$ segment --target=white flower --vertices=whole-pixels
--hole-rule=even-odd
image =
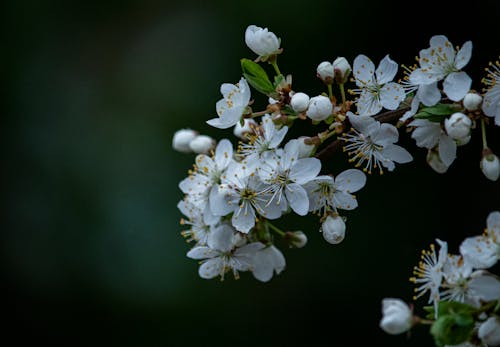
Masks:
[[[241,139],[247,139],[249,134],[253,133],[255,128],[257,127],[257,123],[253,119],[249,118],[245,118],[244,121],[244,125],[242,126],[240,122],[237,122],[233,130],[233,134],[237,137]]]
[[[268,282],[272,277],[274,273],[279,274],[285,269],[286,263],[285,259],[281,251],[273,245],[271,245],[256,252],[253,258],[253,267],[252,271],[255,278],[260,281],[264,282]]]
[[[432,89],[426,92],[433,94],[439,93],[436,82],[443,80],[443,91],[451,101],[460,101],[469,92],[472,80],[466,73],[460,70],[469,62],[472,51],[472,41],[467,41],[457,53],[455,49],[445,36],[441,35],[435,35],[430,40],[430,47],[420,51],[419,58],[420,68],[414,70],[410,75],[410,82],[419,85],[433,85]]]
[[[426,156],[426,161],[431,168],[438,173],[442,174],[446,172],[447,171],[449,167],[444,164],[440,158],[439,153],[431,149],[429,149]]]
[[[416,119],[409,124],[409,126],[414,126],[415,128],[412,133],[411,137],[416,140],[417,146],[429,149],[432,149],[437,147],[440,159],[444,165],[448,167],[452,164],[456,157],[456,151],[457,145],[455,141],[442,130],[440,123],[434,122],[424,119]]]
[[[186,153],[190,153],[191,151],[191,147],[190,149],[189,144],[198,134],[199,133],[195,131],[190,129],[182,129],[177,131],[176,131],[173,137],[172,142],[172,147],[176,150],[180,152]]]
[[[304,93],[300,92],[298,92],[293,95],[291,99],[290,104],[292,108],[295,112],[303,112],[307,110],[309,103],[310,99],[308,95]]]
[[[498,180],[500,173],[500,162],[498,157],[490,150],[485,150],[485,151],[480,162],[480,167],[483,173],[489,180],[494,181]]]
[[[413,298],[415,300],[423,295],[427,292],[429,292],[429,298],[428,303],[434,303],[435,316],[437,319],[437,309],[440,298],[440,290],[439,292],[443,277],[443,267],[446,261],[448,254],[448,247],[446,242],[436,239],[437,242],[440,246],[439,254],[437,256],[434,244],[430,244],[430,251],[422,251],[421,260],[418,265],[414,267],[413,275],[416,275],[409,280],[419,286],[415,290],[418,294]]]
[[[275,204],[282,205],[284,198],[293,211],[298,214],[303,216],[307,214],[309,207],[309,202],[306,191],[302,186],[316,177],[321,169],[321,163],[319,159],[315,158],[305,158],[299,159],[299,140],[291,140],[285,145],[284,149],[276,152],[274,156],[270,157],[260,166],[259,175],[261,180],[270,186],[267,191],[273,196],[266,205]]]
[[[487,77],[483,79],[483,83],[485,83],[488,87],[487,91],[484,95],[482,109],[487,116],[493,117],[496,125],[500,127],[500,64],[497,60],[494,64],[490,62],[490,68],[486,70],[488,71]]]
[[[245,34],[245,42],[247,45],[253,52],[262,57],[265,57],[270,55],[279,53],[280,45],[280,41],[274,33],[267,30],[267,28],[263,28],[253,25],[247,27]]]
[[[187,242],[196,241],[198,245],[205,245],[207,242],[208,236],[210,232],[210,225],[204,222],[203,214],[201,209],[199,209],[187,200],[182,200],[177,205],[178,209],[189,219],[187,220],[181,219],[181,225],[189,225],[190,228],[181,232],[181,235],[186,238]]]
[[[344,148],[352,158],[348,161],[353,162],[357,160],[356,167],[364,166],[363,171],[371,173],[373,169],[378,169],[381,175],[383,172],[382,166],[391,171],[395,168],[394,162],[399,163],[409,163],[413,158],[403,147],[393,144],[398,141],[399,135],[397,128],[391,124],[385,123],[382,124],[373,118],[368,116],[357,116],[348,111],[348,118],[353,127],[351,133],[344,134],[342,138],[346,144]]]
[[[358,204],[355,196],[351,194],[361,189],[366,184],[366,175],[361,171],[357,169],[348,169],[339,174],[336,178],[329,176],[319,176],[308,183],[304,187],[307,191],[310,203],[309,211],[321,211],[323,208],[326,214],[330,209],[337,213],[337,209],[351,210],[356,208]]]
[[[347,82],[352,69],[348,61],[343,57],[339,57],[334,60],[333,65],[335,80],[338,84],[343,84]]]
[[[307,243],[308,240],[306,235],[301,231],[288,231],[290,232],[286,232],[285,238],[288,242],[291,247],[299,248],[303,248]]]
[[[333,83],[334,73],[334,69],[333,64],[327,61],[324,61],[318,65],[317,70],[317,76],[326,83],[329,84]]]
[[[466,261],[472,265],[476,269],[486,269],[491,267],[496,264],[496,263],[500,257],[500,211],[493,211],[488,215],[486,224],[487,224],[486,232],[482,235],[473,237],[466,238],[460,245],[460,252]]]
[[[268,219],[275,219],[280,217],[282,213],[282,206],[274,204],[266,204],[272,197],[265,192],[269,187],[257,179],[255,172],[257,163],[239,163],[233,162],[228,167],[226,172],[221,179],[221,185],[219,185],[217,191],[210,195],[210,208],[214,215],[219,216],[225,216],[232,213],[231,222],[235,229],[243,233],[248,233],[255,226],[256,214],[257,213]]]
[[[441,286],[446,289],[442,293],[441,300],[465,302],[471,295],[468,283],[470,277],[473,269],[470,263],[464,261],[463,257],[458,255],[449,255],[443,267],[443,272],[444,280]]]
[[[468,92],[465,96],[463,100],[463,104],[465,108],[466,109],[470,111],[475,111],[479,109],[483,100],[482,96],[477,93]]]
[[[343,241],[345,237],[346,225],[342,217],[337,215],[338,216],[329,215],[323,223],[321,227],[321,231],[325,240],[331,244],[338,244]]]
[[[230,128],[239,122],[245,110],[249,103],[251,95],[250,89],[247,82],[244,78],[241,78],[239,82],[235,85],[227,83],[222,84],[220,90],[223,98],[216,103],[216,109],[218,117],[207,121],[208,124],[214,127],[222,129]]]
[[[205,279],[210,279],[219,276],[223,279],[226,272],[232,270],[235,278],[239,278],[238,271],[246,271],[251,270],[253,258],[256,252],[265,247],[265,245],[259,242],[250,243],[240,247],[235,247],[236,238],[234,229],[228,225],[224,224],[219,227],[212,230],[208,238],[207,246],[196,246],[187,253],[188,257],[193,259],[202,260],[199,270],[199,276]]]
[[[262,117],[261,127],[257,128],[255,134],[249,137],[249,143],[244,143],[239,146],[239,154],[250,162],[259,161],[260,157],[265,153],[273,150],[277,148],[283,140],[288,130],[288,126],[284,126],[279,129],[276,127],[270,115],[267,114]]]
[[[400,299],[394,298],[384,298],[382,301],[382,312],[383,316],[379,324],[382,330],[389,334],[395,335],[403,333],[407,331],[412,327],[413,319],[413,314],[410,308],[405,302]]]
[[[460,112],[455,112],[450,117],[445,119],[444,124],[446,132],[452,139],[457,140],[463,139],[469,136],[472,124],[471,119],[464,114]]]
[[[354,61],[353,73],[356,84],[359,88],[351,91],[360,95],[357,101],[357,109],[359,114],[371,116],[377,114],[383,107],[389,110],[396,110],[405,97],[405,92],[402,86],[392,81],[396,74],[398,69],[397,63],[390,59],[388,55],[383,58],[376,70],[372,61],[366,55],[358,55]]]
[[[192,139],[189,143],[189,147],[194,153],[201,154],[206,154],[210,152],[214,147],[216,143],[216,141],[210,137],[206,135],[199,135]]]
[[[479,326],[478,333],[478,337],[487,345],[492,347],[496,346],[500,346],[500,318],[495,316],[491,316]]]
[[[332,104],[329,98],[322,95],[320,95],[310,99],[310,100],[306,114],[309,118],[315,121],[321,121],[326,119],[332,114],[333,108]]]

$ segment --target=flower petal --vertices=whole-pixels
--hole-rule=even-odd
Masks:
[[[336,208],[347,210],[351,210],[355,209],[358,205],[357,201],[353,195],[340,191],[336,191],[333,195],[333,201],[335,205]]]
[[[355,78],[357,86],[361,88],[374,83],[373,79],[374,77],[375,67],[373,63],[367,56],[363,55],[359,55],[354,59],[353,66],[353,74]]]
[[[386,55],[381,61],[378,66],[376,71],[377,83],[380,85],[382,85],[389,82],[393,80],[396,74],[398,69],[398,65],[396,62],[389,58],[389,55]]]
[[[296,161],[290,170],[289,178],[299,184],[304,184],[308,182],[314,178],[318,175],[321,169],[321,161],[316,158],[304,158]]]
[[[389,159],[398,163],[407,163],[413,160],[413,158],[409,152],[405,149],[398,145],[390,144],[386,146],[385,146],[382,151],[383,156]]]
[[[398,108],[400,104],[404,99],[406,95],[402,86],[394,82],[390,82],[383,86],[380,91],[380,102],[383,107],[389,110],[394,110]]]
[[[432,82],[434,83],[420,85],[418,89],[416,94],[420,101],[426,106],[433,106],[437,104],[441,99],[441,94],[438,88],[437,83],[438,82]]]
[[[235,229],[243,233],[248,233],[255,225],[255,212],[253,208],[249,202],[245,202],[237,208],[234,213],[232,217],[232,224]]]
[[[199,268],[198,272],[201,278],[207,279],[211,279],[218,276],[222,274],[223,270],[223,262],[221,258],[222,257],[216,257],[208,260],[203,263]]]
[[[472,42],[470,41],[466,41],[458,52],[455,58],[455,67],[458,69],[462,69],[470,60],[472,53]]]
[[[447,166],[450,166],[456,157],[456,149],[457,147],[455,142],[452,138],[445,134],[441,134],[439,141],[438,149],[440,158],[443,163]]]
[[[208,247],[204,246],[198,246],[193,248],[187,253],[187,257],[197,260],[211,258],[219,256],[219,252]]]
[[[355,169],[348,169],[339,174],[335,179],[335,185],[336,189],[348,193],[352,193],[357,191],[363,187],[366,183],[366,176],[361,170]]]
[[[293,211],[299,215],[303,216],[308,213],[309,206],[309,202],[306,191],[303,187],[295,183],[293,183],[286,186],[285,195]]]
[[[463,99],[465,95],[469,92],[471,86],[472,80],[466,73],[462,71],[463,72],[454,72],[448,75],[444,81],[443,86],[443,90],[450,100],[454,101],[459,101]]]
[[[230,141],[226,139],[222,139],[217,146],[215,152],[215,161],[219,170],[224,170],[228,166],[232,159],[233,155],[233,147]]]

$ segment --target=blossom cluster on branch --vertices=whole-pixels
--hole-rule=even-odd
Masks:
[[[300,248],[307,244],[307,234],[300,230],[283,231],[279,226],[279,220],[291,212],[302,217],[312,213],[319,218],[319,230],[328,243],[337,244],[345,239],[347,218],[341,212],[358,207],[356,193],[366,185],[368,175],[393,171],[397,165],[413,162],[412,154],[398,144],[400,129],[404,128],[418,146],[427,152],[426,160],[432,170],[444,174],[457,158],[457,148],[468,144],[475,129],[480,129],[483,147],[479,167],[488,180],[497,181],[500,174],[499,159],[487,144],[486,126],[500,126],[500,63],[490,63],[482,82],[486,86],[482,93],[471,89],[472,79],[464,70],[472,55],[472,42],[467,41],[460,47],[454,47],[444,35],[431,37],[428,47],[420,51],[416,64],[412,66],[401,65],[402,75],[395,81],[400,66],[387,55],[377,65],[367,56],[360,54],[350,63],[344,56],[317,64],[316,75],[327,89],[315,96],[292,88],[292,76],[281,73],[277,60],[283,52],[280,39],[266,28],[250,25],[245,31],[245,43],[258,56],[254,59],[241,59],[242,76],[237,83],[223,83],[220,88],[222,97],[216,104],[216,116],[205,122],[218,129],[231,129],[238,142],[235,147],[228,137],[218,141],[189,128],[178,130],[172,140],[173,148],[181,152],[196,154],[195,162],[187,177],[178,185],[184,196],[177,206],[184,216],[180,222],[187,228],[181,233],[193,246],[186,256],[200,261],[199,274],[204,279],[223,278],[230,271],[237,279],[240,272],[251,272],[257,280],[266,282],[286,268],[286,260],[278,246],[278,237],[289,247]],[[429,291],[434,314],[439,314],[441,300],[461,303],[465,301],[473,307],[482,307],[482,296],[472,303],[467,302],[473,295],[459,287],[464,283],[482,285],[481,280],[471,279],[481,267],[469,262],[466,272],[462,266],[463,259],[472,259],[474,252],[483,254],[493,242],[465,240],[460,258],[447,255],[445,243],[438,241],[442,247],[439,255],[426,252],[421,266],[416,269],[419,296]],[[337,153],[340,148],[346,153],[353,168],[340,172],[323,172],[322,163]],[[316,135],[290,138],[288,129],[302,125],[318,128]],[[412,316],[403,302],[384,301],[384,312],[396,311],[397,315]],[[254,110],[254,93],[265,95],[267,106],[262,110]],[[392,330],[388,312],[381,325],[388,333],[406,331],[411,325]],[[499,255],[498,234],[493,235],[496,259]],[[269,64],[275,74],[271,77],[261,64]],[[355,88],[345,89],[348,83],[354,83]],[[447,286],[444,292],[439,291],[442,284]],[[475,278],[486,278],[482,273]]]

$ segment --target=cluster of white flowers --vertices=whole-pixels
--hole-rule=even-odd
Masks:
[[[432,317],[437,320],[444,309],[440,307],[440,303],[447,302],[466,304],[461,308],[465,307],[477,313],[477,322],[471,328],[471,334],[476,334],[483,343],[489,346],[500,346],[500,334],[496,330],[500,330],[500,316],[495,307],[500,301],[500,278],[487,270],[494,266],[500,258],[500,211],[492,211],[487,218],[484,234],[464,239],[459,248],[461,254],[449,254],[447,242],[437,239],[440,249],[436,252],[435,244],[431,244],[430,249],[422,251],[421,260],[414,270],[414,276],[409,280],[416,285],[414,301],[428,292],[429,296],[428,303],[432,305]],[[389,334],[399,334],[407,331],[420,321],[403,301],[399,299],[387,298],[382,301],[382,310],[383,316],[380,322],[380,327]],[[475,345],[469,342],[471,347]]]

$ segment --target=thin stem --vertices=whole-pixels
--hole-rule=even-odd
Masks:
[[[331,84],[327,84],[328,92],[330,100],[331,99],[333,98],[333,93],[332,86]]]
[[[279,68],[277,64],[277,56],[275,59],[271,59],[270,62],[273,67],[275,71],[278,76],[281,75],[280,69]]]
[[[280,236],[285,237],[286,233],[281,230],[272,224],[268,221],[266,222],[268,223],[266,223],[268,227],[269,227],[275,232],[280,235]]]
[[[340,91],[342,100],[342,104],[345,109],[346,98],[345,93],[344,84],[342,83],[343,84],[339,84]]]
[[[254,112],[251,114],[251,118],[253,118],[265,115],[265,114],[269,112],[266,110],[263,111],[258,112]]]
[[[485,123],[484,118],[481,118],[481,127],[482,135],[483,149],[487,149],[488,148],[487,143],[486,134]]]

